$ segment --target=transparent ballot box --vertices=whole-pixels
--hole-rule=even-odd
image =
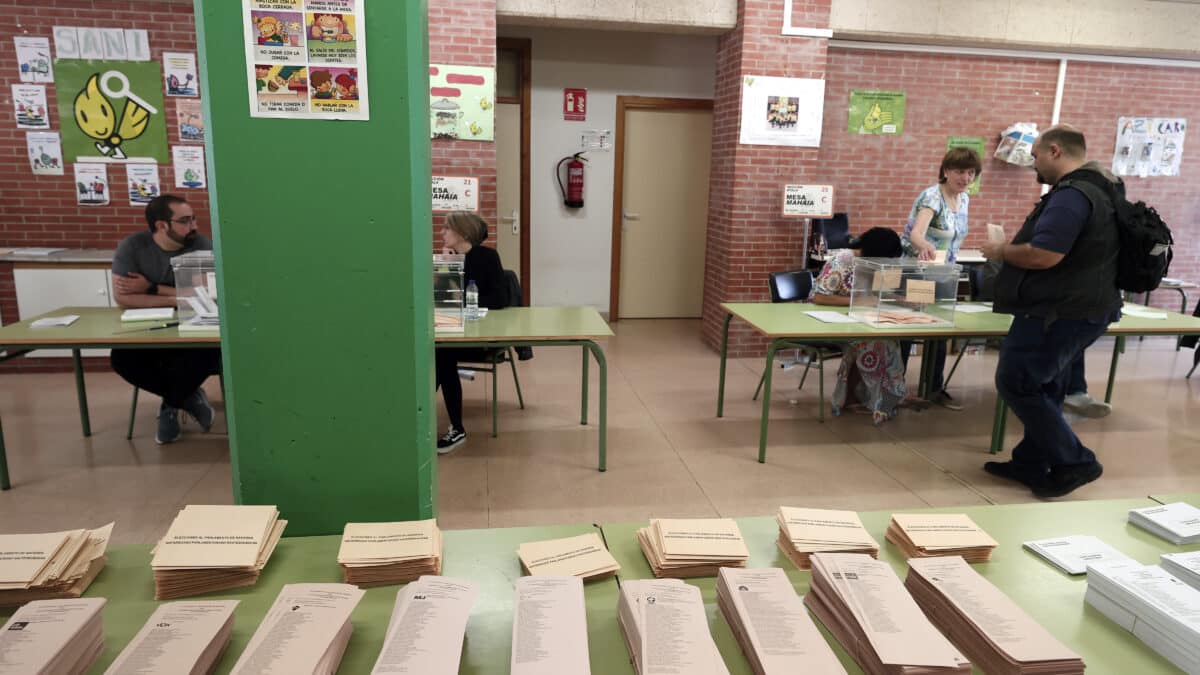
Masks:
[[[171,258],[176,290],[179,331],[200,331],[219,332],[219,314],[215,262],[213,250],[188,252]]]
[[[912,259],[860,258],[854,260],[854,277],[849,314],[857,320],[877,328],[928,327],[944,327],[953,325],[961,267],[957,265],[922,262]]]
[[[435,333],[464,333],[464,306],[465,294],[464,271],[464,255],[455,255],[434,254],[433,259],[433,300]]]

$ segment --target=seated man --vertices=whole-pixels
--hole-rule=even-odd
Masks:
[[[147,204],[145,214],[148,230],[126,237],[118,246],[112,263],[113,289],[117,304],[123,308],[176,307],[175,282],[170,260],[175,256],[197,250],[212,250],[211,240],[197,233],[194,212],[185,199],[171,195],[160,195]],[[206,433],[211,427],[216,414],[200,386],[208,377],[220,371],[220,348],[174,349],[143,349],[113,349],[110,356],[113,369],[127,381],[140,389],[154,393],[163,398],[158,416],[157,443],[162,444],[178,441],[182,433],[179,411],[183,410],[193,417]]]

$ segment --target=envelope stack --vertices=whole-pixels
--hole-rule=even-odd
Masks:
[[[13,606],[36,600],[71,598],[79,598],[104,568],[106,561],[105,553],[114,524],[110,523],[102,527],[90,530],[82,529],[50,533],[0,535],[0,606]]]
[[[998,543],[980,528],[966,514],[894,514],[885,533],[886,539],[896,545],[908,559],[937,556],[957,555],[972,563],[987,562]]]
[[[777,514],[780,531],[777,546],[800,570],[810,569],[809,554],[816,552],[834,552],[863,553],[877,558],[879,546],[875,539],[866,531],[857,513],[849,511],[785,507],[781,506]]]
[[[715,576],[720,567],[745,567],[749,554],[737,524],[731,519],[651,519],[649,527],[638,529],[638,540],[646,559],[650,565],[655,576],[659,578],[682,578]]]
[[[363,588],[406,583],[427,575],[441,574],[443,549],[442,534],[434,519],[419,521],[375,523],[346,523],[337,559],[342,568],[345,582]]]
[[[160,600],[177,598],[254,585],[273,552],[287,522],[278,518],[279,514],[275,506],[225,505],[187,505],[176,517],[165,535],[155,548],[151,564],[155,583],[155,598]]]

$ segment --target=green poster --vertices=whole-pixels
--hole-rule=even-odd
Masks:
[[[100,61],[69,59],[55,60],[54,72],[59,108],[63,154],[65,161],[116,161],[148,159],[165,164],[168,160],[166,113],[162,95],[163,81],[159,62]]]
[[[947,145],[947,150],[957,147],[966,147],[975,151],[978,155],[982,163],[984,157],[985,145],[985,139],[982,137],[961,137],[953,136],[949,138]],[[981,172],[968,189],[968,194],[973,196],[979,193],[981,181]]]
[[[905,92],[897,91],[852,90],[850,96],[848,128],[850,134],[898,135],[902,133],[905,113]]]
[[[431,64],[429,69],[431,138],[488,141],[494,141],[494,130],[495,72],[493,68],[435,64]]]

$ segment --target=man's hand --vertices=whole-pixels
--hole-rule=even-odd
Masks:
[[[118,294],[128,295],[133,294],[145,294],[148,290],[150,286],[150,282],[141,275],[136,273],[131,273],[126,276],[114,274],[112,275],[114,291]]]
[[[981,250],[984,257],[990,261],[999,259],[1003,261],[1003,250],[1006,245],[1006,242],[987,241],[982,245]]]

